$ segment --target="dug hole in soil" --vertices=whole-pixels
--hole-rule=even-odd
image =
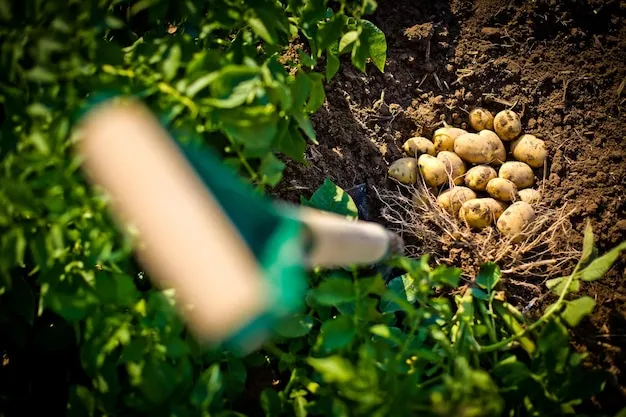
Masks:
[[[570,219],[572,231],[560,237],[567,243],[580,248],[585,222],[590,219],[601,254],[626,239],[626,15],[626,3],[622,1],[578,0],[565,1],[457,0],[429,2],[407,0],[379,1],[378,11],[370,18],[387,36],[388,56],[384,75],[369,64],[367,74],[358,73],[345,58],[341,70],[326,88],[327,100],[312,120],[320,143],[307,151],[308,167],[288,162],[284,180],[273,193],[277,198],[298,202],[300,195],[309,196],[328,177],[344,189],[367,182],[371,219],[386,224],[381,215],[382,205],[372,190],[390,188],[395,184],[387,175],[388,164],[403,156],[401,148],[404,141],[413,136],[431,137],[434,130],[446,123],[458,127],[467,122],[467,112],[478,105],[494,113],[511,106],[521,117],[524,131],[545,140],[549,153],[545,180],[540,179],[545,203],[554,210],[566,205],[573,210]],[[592,405],[598,413],[615,414],[626,402],[626,286],[624,280],[626,256],[622,256],[604,279],[584,284],[581,293],[596,299],[595,312],[572,332],[573,341],[578,350],[590,352],[589,365],[611,370],[613,377]],[[525,287],[507,287],[511,303],[523,306],[543,295]],[[538,314],[551,300],[549,296],[531,307],[530,314]],[[544,278],[527,280],[545,292]]]

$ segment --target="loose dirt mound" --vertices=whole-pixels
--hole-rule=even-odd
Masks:
[[[601,252],[626,239],[626,116],[626,4],[620,1],[574,0],[569,1],[539,0],[534,2],[499,0],[458,0],[430,2],[397,0],[380,2],[377,14],[372,19],[386,34],[389,48],[386,72],[380,75],[372,66],[367,75],[359,74],[345,62],[342,70],[327,88],[328,101],[313,120],[321,143],[309,151],[310,168],[289,163],[285,182],[275,192],[281,198],[297,202],[300,194],[309,195],[328,176],[344,188],[365,182],[380,189],[391,186],[385,175],[388,164],[402,155],[400,147],[405,139],[416,134],[430,136],[443,120],[460,127],[466,120],[467,111],[478,104],[496,112],[510,105],[521,115],[526,131],[547,140],[550,162],[545,183],[547,204],[555,208],[565,205],[574,209],[571,219],[573,231],[560,237],[572,245],[581,245],[584,220],[590,217]],[[580,348],[589,350],[593,363],[612,370],[616,377],[599,400],[602,412],[611,413],[626,401],[626,312],[625,262],[623,256],[606,279],[585,286],[584,291],[597,299],[597,306],[593,317],[578,328],[574,339]],[[371,191],[371,213],[379,212],[380,203]],[[528,290],[517,295],[528,301],[538,295]]]

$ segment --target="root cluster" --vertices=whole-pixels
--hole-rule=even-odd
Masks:
[[[535,286],[550,277],[557,277],[566,275],[580,256],[580,249],[571,246],[563,237],[570,233],[572,228],[569,218],[572,212],[565,206],[555,209],[539,204],[534,206],[536,217],[525,232],[525,240],[515,243],[500,234],[495,227],[488,227],[479,231],[471,229],[465,222],[443,210],[437,203],[436,196],[419,180],[415,186],[406,186],[398,184],[396,190],[375,190],[383,204],[382,217],[390,224],[389,228],[399,234],[407,242],[406,249],[409,256],[418,257],[424,254],[431,254],[438,262],[461,267],[465,276],[474,277],[481,264],[490,261],[498,264],[507,280],[514,284]]]

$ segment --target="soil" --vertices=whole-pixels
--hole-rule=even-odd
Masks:
[[[344,59],[341,70],[326,88],[327,100],[313,119],[320,144],[307,150],[308,167],[288,162],[284,182],[274,191],[277,197],[297,203],[300,195],[308,196],[328,177],[344,189],[363,183],[368,184],[370,220],[380,221],[380,204],[372,191],[393,185],[386,175],[388,165],[402,155],[401,145],[408,137],[419,135],[428,137],[445,122],[463,128],[470,108],[481,105],[494,113],[509,107],[521,115],[525,131],[545,140],[549,150],[549,162],[545,178],[545,201],[555,208],[566,204],[575,209],[571,218],[573,232],[561,238],[580,247],[585,222],[590,218],[601,254],[626,239],[626,2],[593,0],[534,0],[455,0],[420,3],[412,0],[379,1],[378,11],[370,19],[387,35],[388,57],[384,74],[369,66],[366,74],[359,73]],[[613,376],[602,395],[595,399],[595,412],[615,414],[626,402],[626,256],[622,256],[604,280],[584,284],[582,292],[595,298],[597,305],[592,316],[574,330],[573,341],[578,350],[590,352],[589,364],[611,370]]]

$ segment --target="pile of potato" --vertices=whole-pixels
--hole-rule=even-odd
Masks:
[[[438,195],[437,202],[443,209],[465,221],[471,228],[482,229],[494,223],[503,235],[518,241],[522,239],[524,230],[536,218],[533,206],[541,200],[540,192],[532,187],[535,183],[534,169],[543,168],[547,153],[545,142],[529,134],[523,134],[519,116],[511,110],[504,110],[494,115],[482,108],[475,108],[469,114],[469,124],[476,133],[453,127],[444,127],[435,131],[432,141],[424,137],[413,137],[404,142],[403,149],[408,156],[400,159],[391,164],[388,171],[389,175],[404,184],[415,184],[421,177],[435,195],[445,187],[450,187]],[[508,153],[514,159],[507,161]],[[508,152],[505,143],[510,144]]]

